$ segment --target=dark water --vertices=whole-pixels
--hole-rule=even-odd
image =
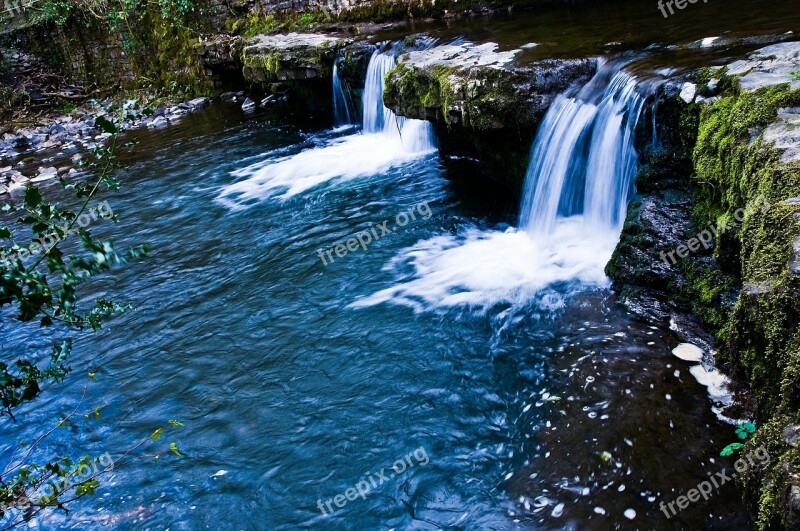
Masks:
[[[759,41],[759,37],[788,33],[800,34],[800,13],[795,2],[788,0],[698,0],[681,10],[673,7],[674,14],[664,17],[656,0],[603,0],[603,1],[541,7],[530,11],[517,10],[507,13],[432,21],[409,22],[399,28],[380,33],[377,38],[402,37],[411,32],[428,32],[444,40],[463,37],[476,42],[496,42],[502,50],[518,48],[528,44],[537,44],[532,48],[527,48],[520,59],[527,60],[605,55],[628,50],[692,48],[700,39],[717,36],[724,41]],[[729,46],[720,51],[725,55],[733,51]]]
[[[489,189],[463,185],[463,176],[448,175],[433,152],[345,182],[329,181],[284,200],[269,197],[236,211],[217,201],[222,188],[240,179],[231,172],[334,142],[336,135],[313,124],[293,126],[282,116],[243,116],[237,108],[216,107],[163,131],[141,134],[120,194],[108,198],[121,223],[97,225],[97,234],[125,245],[151,244],[153,256],[101,278],[93,291],[137,306],[99,334],[83,336],[75,347],[74,376],[20,412],[20,430],[3,424],[4,458],[13,440],[30,440],[80,401],[86,371],[98,372],[99,382],[89,385],[84,409],[102,406],[102,417],[87,430],[59,431],[44,446],[54,452],[119,455],[172,417],[187,425],[165,439],[178,442],[184,457],[143,458],[115,470],[96,497],[75,503],[72,513],[39,520],[42,528],[199,529],[647,529],[748,528],[750,524],[731,485],[668,520],[658,508],[731,462],[714,456],[734,438],[733,429],[715,418],[705,391],[670,351],[678,342],[672,333],[629,316],[608,290],[561,284],[523,303],[501,303],[479,308],[456,305],[420,306],[386,303],[357,308],[350,306],[414,273],[386,265],[416,242],[464,231],[502,230],[517,218],[513,200]],[[316,253],[424,201],[433,213],[324,267]],[[317,507],[381,471],[395,476],[326,517]],[[2,338],[19,349],[26,331],[4,322]],[[414,464],[395,474],[396,460]],[[45,349],[45,341],[25,349]]]

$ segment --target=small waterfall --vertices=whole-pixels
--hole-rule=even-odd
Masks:
[[[316,187],[340,184],[353,179],[375,177],[428,155],[436,150],[432,125],[426,121],[400,118],[383,105],[384,80],[386,73],[396,65],[396,48],[385,51],[375,51],[369,62],[363,98],[363,130],[340,136],[333,130],[317,137],[320,142],[318,146],[285,157],[283,148],[266,154],[264,158],[232,172],[237,181],[224,187],[220,193],[219,201],[233,210],[246,208],[264,198],[273,197],[285,200]],[[349,113],[346,96],[338,76],[338,67],[334,66],[334,112],[338,119],[352,120],[353,114]]]
[[[545,235],[553,232],[557,219],[582,214],[585,226],[591,229],[618,231],[624,221],[627,204],[637,166],[637,155],[633,145],[634,131],[645,99],[637,93],[637,80],[623,71],[614,71],[614,65],[604,65],[590,82],[575,96],[560,95],[554,102],[544,118],[531,151],[531,159],[526,177],[519,222],[520,228],[531,234]]]
[[[396,66],[396,52],[392,49],[386,51],[376,50],[371,57],[367,69],[363,99],[363,118],[362,125],[364,133],[380,134],[400,140],[408,151],[415,152],[423,152],[435,149],[435,141],[431,124],[426,121],[410,119],[399,117],[384,105],[383,98],[386,74]]]
[[[500,304],[522,309],[532,302],[539,308],[553,311],[564,307],[566,299],[574,293],[610,285],[604,270],[618,242],[637,165],[637,155],[633,145],[634,133],[645,99],[636,91],[646,89],[647,82],[639,86],[633,76],[620,70],[620,63],[603,65],[591,81],[579,90],[557,97],[543,119],[532,147],[518,227],[500,231],[469,227],[421,241],[403,251],[386,267],[394,272],[396,284],[355,301],[351,307],[361,307],[390,303],[408,306],[416,311],[462,306],[486,310]]]
[[[353,123],[350,102],[344,89],[338,73],[338,61],[334,61],[332,79],[333,103],[333,113],[336,126],[348,125]]]

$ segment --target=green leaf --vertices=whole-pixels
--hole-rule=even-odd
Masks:
[[[99,129],[107,133],[114,134],[118,132],[117,126],[103,116],[98,116],[95,120],[95,126]]]
[[[178,449],[176,443],[172,442],[171,444],[170,442],[170,451],[174,453],[175,455],[180,456],[181,456],[181,454]]]
[[[755,432],[756,428],[752,422],[748,422],[742,424],[737,427],[735,434],[742,440],[746,439]]]
[[[159,439],[162,434],[163,434],[164,430],[163,428],[158,428],[158,429],[154,431],[154,433],[150,436],[151,440],[155,441]]]
[[[720,456],[726,457],[733,455],[737,451],[738,451],[745,446],[740,443],[732,443],[727,446],[720,452]]]
[[[98,480],[93,479],[85,482],[79,485],[76,489],[76,494],[80,495],[85,494],[94,495],[95,489],[99,484]]]
[[[24,196],[24,202],[27,207],[31,209],[34,209],[41,204],[42,200],[41,194],[38,188],[33,186],[26,189]]]

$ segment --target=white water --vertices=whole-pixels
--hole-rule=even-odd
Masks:
[[[618,241],[637,163],[633,142],[633,132],[644,101],[635,91],[636,81],[625,73],[609,71],[610,67],[602,69],[575,97],[561,96],[551,105],[541,125],[532,149],[521,208],[519,228],[500,232],[466,228],[457,234],[434,237],[406,249],[385,268],[395,273],[395,285],[354,302],[354,307],[390,302],[410,306],[417,311],[435,308],[462,306],[485,310],[498,304],[522,306],[532,303],[554,310],[563,304],[563,298],[576,290],[607,287],[609,282],[604,269]]]
[[[425,121],[400,118],[383,105],[384,78],[387,72],[396,65],[393,51],[383,52],[375,51],[369,62],[363,98],[364,115],[362,132],[328,141],[324,146],[304,151],[292,156],[277,158],[272,158],[249,165],[231,173],[238,181],[223,188],[218,200],[232,209],[241,209],[259,200],[272,197],[286,200],[310,189],[328,183],[335,184],[354,179],[378,175],[389,169],[434,152],[436,148],[431,125]]]
[[[334,124],[337,126],[343,126],[353,123],[351,110],[349,101],[338,73],[338,64],[335,60],[333,67],[332,80],[333,112],[334,116]]]

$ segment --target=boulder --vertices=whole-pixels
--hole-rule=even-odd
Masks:
[[[242,53],[243,73],[246,80],[252,82],[268,83],[278,81],[320,78],[330,78],[336,52],[346,41],[335,37],[318,34],[305,34],[291,33],[286,35],[259,35],[248,41],[244,46]]]
[[[463,164],[471,160],[481,160],[475,169],[486,177],[503,182],[513,193],[520,193],[527,165],[530,147],[541,119],[554,98],[573,84],[587,81],[595,72],[597,64],[595,59],[546,60],[522,65],[516,60],[521,50],[499,51],[495,43],[477,44],[463,42],[407,52],[400,55],[397,67],[387,74],[384,103],[398,115],[432,121],[439,143],[440,153],[453,164]]]

